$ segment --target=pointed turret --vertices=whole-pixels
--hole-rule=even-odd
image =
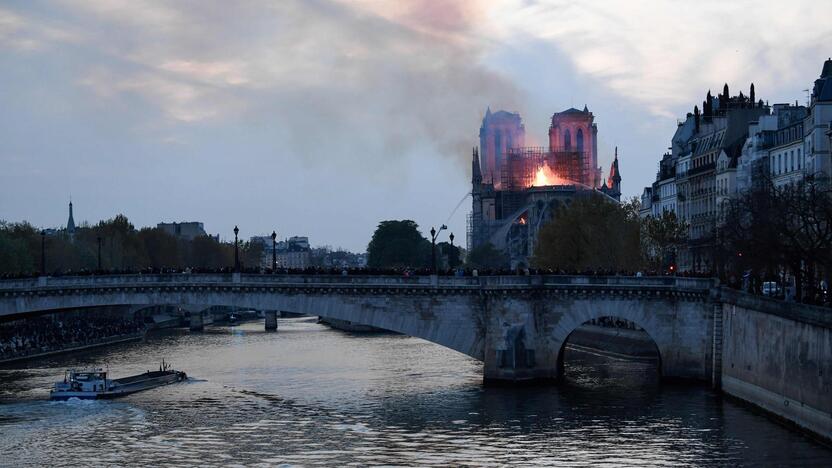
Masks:
[[[751,83],[750,88],[750,90],[749,99],[752,104],[752,105],[756,103],[755,94],[755,90],[754,83]]]
[[[482,176],[479,156],[478,149],[474,146],[472,156],[472,180],[473,188],[476,192],[479,190],[482,183]]]
[[[589,112],[588,109],[587,105],[585,104],[583,111],[583,112],[587,113]]]

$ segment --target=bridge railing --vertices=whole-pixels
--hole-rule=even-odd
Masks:
[[[542,275],[522,276],[516,275],[475,277],[380,275],[329,275],[237,274],[174,273],[170,274],[153,274],[66,276],[7,280],[0,281],[0,290],[26,290],[40,287],[61,288],[105,286],[109,287],[130,286],[145,284],[180,284],[187,285],[236,283],[243,284],[282,285],[326,284],[331,285],[468,287],[515,287],[559,285],[586,286],[672,287],[684,289],[710,289],[714,284],[714,280],[706,278],[663,277]]]

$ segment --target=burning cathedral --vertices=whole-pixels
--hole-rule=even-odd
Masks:
[[[468,222],[468,250],[490,243],[508,254],[512,268],[528,266],[539,229],[554,215],[561,204],[567,204],[575,197],[595,193],[601,193],[619,202],[621,178],[618,168],[617,148],[607,179],[601,181],[602,173],[597,156],[597,127],[592,113],[585,106],[583,110],[571,108],[553,115],[551,119],[548,148],[525,146],[525,128],[519,114],[504,111],[492,112],[488,109],[481,124],[479,148],[473,150],[472,173],[472,209]]]

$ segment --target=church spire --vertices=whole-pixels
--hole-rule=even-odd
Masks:
[[[75,232],[75,224],[73,214],[73,204],[70,198],[69,207],[69,215],[66,227],[66,231],[70,238],[73,239]]]
[[[608,188],[613,192],[618,195],[620,195],[620,188],[621,178],[619,170],[618,158],[617,149],[616,145],[614,159],[611,165],[609,173],[609,177],[607,183]]]

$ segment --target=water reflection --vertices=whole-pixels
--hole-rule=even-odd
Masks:
[[[262,332],[263,323],[247,323],[233,329],[216,327],[199,334],[177,331],[153,336],[148,342],[125,344],[109,349],[33,361],[0,373],[11,384],[0,390],[0,451],[3,464],[61,465],[67,453],[87,464],[259,465],[273,464],[341,466],[351,464],[504,466],[605,464],[610,466],[763,464],[798,465],[832,463],[832,452],[751,412],[719,398],[706,388],[659,384],[649,363],[623,363],[571,349],[565,358],[567,382],[556,387],[510,389],[481,387],[481,364],[455,352],[416,339],[395,335],[353,336],[328,329],[304,319],[281,320],[279,333]],[[47,403],[48,386],[67,367],[108,362],[117,375],[140,372],[163,357],[189,373],[190,382],[140,393],[115,402]]]

